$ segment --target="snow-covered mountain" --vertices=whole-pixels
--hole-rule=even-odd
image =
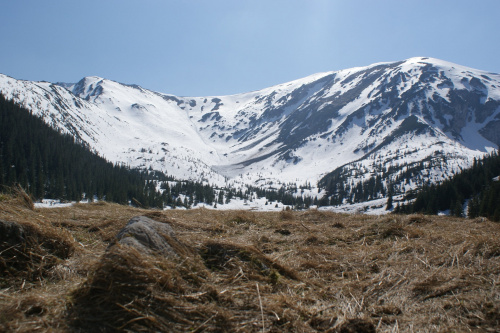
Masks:
[[[370,66],[317,74],[301,79],[257,91],[228,96],[194,97],[180,97],[151,91],[135,85],[127,85],[97,77],[87,77],[75,84],[21,81],[0,74],[0,90],[2,94],[31,110],[55,128],[73,135],[107,159],[135,167],[156,169],[179,178],[207,181],[217,185],[250,184],[256,186],[278,187],[285,183],[320,185],[332,196],[339,187],[353,189],[364,182],[366,187],[370,178],[380,183],[385,190],[368,195],[369,200],[385,195],[390,182],[396,192],[407,190],[428,181],[438,181],[471,164],[473,159],[499,147],[500,141],[500,75],[473,69],[431,58],[412,58],[405,61],[375,64]]]

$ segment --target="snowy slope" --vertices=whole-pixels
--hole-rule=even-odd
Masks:
[[[405,61],[378,64],[334,72],[322,73],[257,91],[229,96],[179,97],[155,92],[132,85],[127,85],[96,77],[87,77],[75,84],[57,84],[23,81],[0,75],[0,91],[6,96],[25,106],[56,128],[72,134],[107,159],[132,166],[160,170],[176,177],[203,180],[218,185],[250,184],[277,188],[286,183],[315,184],[322,179],[321,185],[325,188],[332,171],[342,176],[342,181],[354,185],[380,173],[385,187],[394,181],[398,191],[411,189],[427,180],[438,181],[472,163],[472,158],[498,148],[500,141],[500,75],[481,71],[430,58],[412,58]],[[397,179],[399,175],[415,165],[424,165],[427,169],[416,173],[413,181]]]
[[[208,179],[223,183],[223,179],[204,160],[210,161],[210,149],[205,144],[184,110],[180,109],[174,100],[165,95],[161,95],[136,87],[124,85],[115,82],[94,77],[85,78],[75,85],[68,85],[66,89],[58,85],[42,82],[19,81],[2,75],[0,79],[2,93],[8,98],[13,99],[43,118],[47,123],[64,132],[72,134],[108,160],[140,168],[150,168],[165,171],[172,175],[182,179]]]

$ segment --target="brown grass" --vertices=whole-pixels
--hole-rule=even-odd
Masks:
[[[496,332],[500,324],[500,224],[487,221],[433,216],[381,216],[349,215],[318,211],[266,213],[239,211],[194,210],[150,211],[111,204],[76,205],[71,208],[30,210],[19,197],[3,196],[0,202],[0,219],[21,223],[34,237],[25,250],[33,253],[46,252],[31,257],[32,274],[3,274],[0,292],[0,331],[110,332],[114,331],[275,332]],[[177,239],[185,245],[178,258],[167,258],[141,253],[130,247],[115,245],[108,248],[117,233],[132,216],[143,215],[172,225]],[[40,262],[40,255],[53,259]],[[22,264],[11,261],[9,267]]]

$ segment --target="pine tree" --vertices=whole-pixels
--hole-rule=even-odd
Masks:
[[[467,213],[468,217],[473,218],[479,216],[483,216],[495,220],[495,211],[500,205],[500,182],[493,181],[494,178],[500,175],[500,156],[495,152],[480,159],[475,159],[471,168],[463,170],[451,178],[438,185],[425,186],[419,190],[413,203],[409,205],[403,205],[400,211],[409,212],[422,212],[428,214],[435,214],[439,211],[449,210],[452,215],[463,216],[463,211],[462,206],[465,199],[469,199],[469,203]],[[412,198],[407,196],[407,200]]]
[[[463,217],[463,207],[462,202],[459,198],[454,205],[453,210],[452,212],[454,216],[459,217]]]
[[[126,203],[134,197],[159,207],[163,206],[163,198],[153,187],[143,187],[148,176],[141,171],[136,171],[120,166],[116,166],[89,151],[86,147],[80,144],[72,137],[54,130],[27,110],[20,107],[0,95],[0,185],[11,186],[18,182],[38,200],[46,196],[54,198],[73,200],[80,200],[84,193],[87,198],[92,198],[97,194],[99,198],[105,197],[109,200],[115,200],[120,203]]]
[[[393,207],[393,188],[392,183],[389,183],[388,188],[388,192],[387,190],[388,197],[387,201],[386,210],[391,210]]]
[[[222,190],[220,190],[218,196],[218,202],[219,204],[223,204],[224,202],[224,191]]]
[[[477,196],[476,196],[469,200],[468,206],[468,210],[467,217],[470,218],[475,218],[479,216],[480,205],[479,200]]]

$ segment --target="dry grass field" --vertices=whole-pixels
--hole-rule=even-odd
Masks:
[[[381,216],[345,215],[313,210],[266,213],[246,211],[189,210],[151,211],[104,203],[89,204],[57,209],[32,209],[21,197],[1,196],[0,201],[0,220],[19,223],[24,229],[23,243],[16,243],[5,237],[0,245],[0,331],[13,332],[386,332],[500,332],[500,224],[487,221],[433,216]],[[135,248],[114,244],[115,236],[131,218],[140,215],[169,223],[176,233],[176,256],[168,257],[138,252]]]

